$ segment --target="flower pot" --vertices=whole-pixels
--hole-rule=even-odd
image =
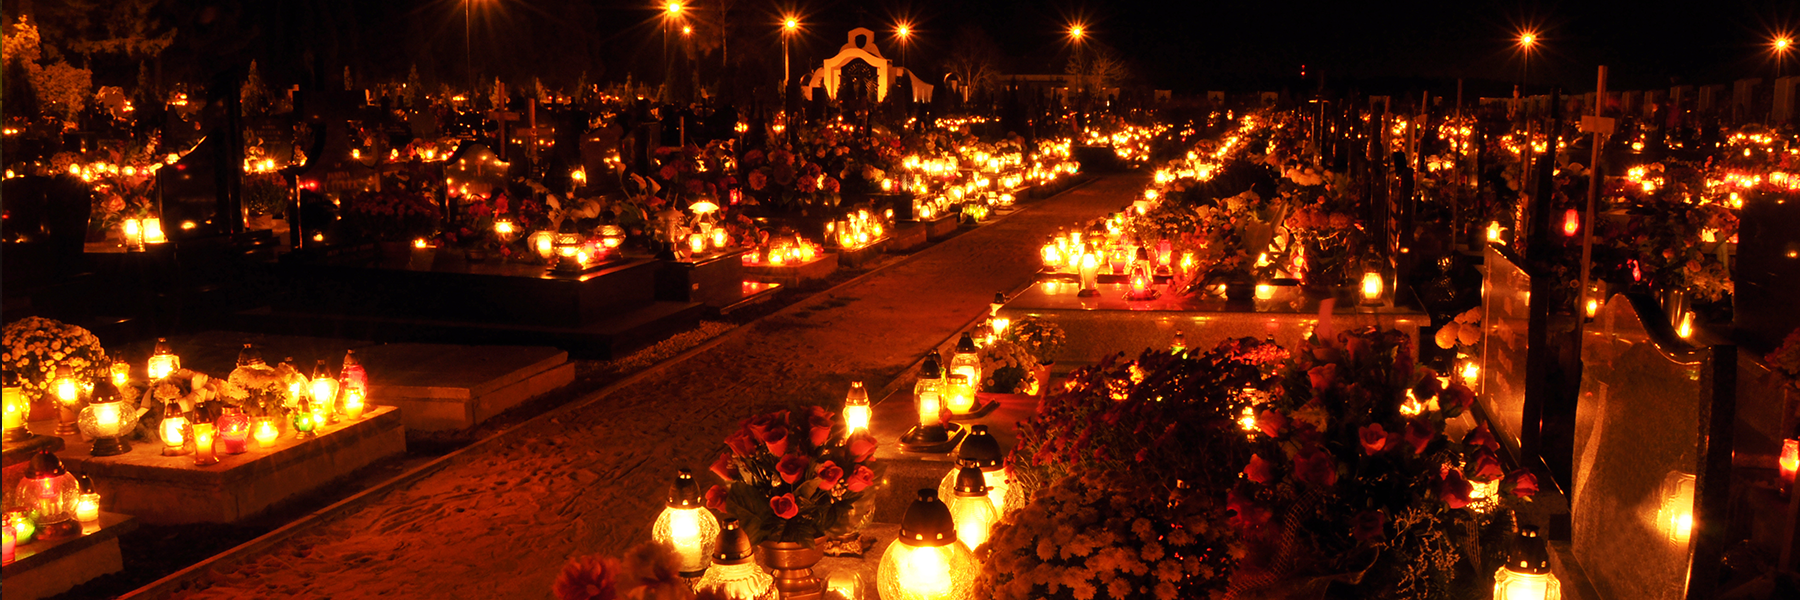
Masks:
[[[823,581],[814,575],[812,569],[823,557],[822,538],[809,547],[797,542],[780,542],[766,541],[759,544],[758,560],[766,568],[770,569],[775,581],[775,586],[783,600],[815,600],[823,597]]]

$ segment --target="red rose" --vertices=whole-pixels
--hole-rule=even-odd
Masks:
[[[1404,433],[1404,439],[1413,449],[1415,454],[1422,454],[1436,435],[1431,425],[1422,419],[1413,419],[1408,421]]]
[[[798,192],[808,194],[818,191],[818,183],[815,177],[808,176],[799,178],[796,182],[796,189]]]
[[[824,182],[824,187],[828,192],[836,193],[840,191],[840,183],[838,179],[827,177]]]
[[[1272,479],[1272,469],[1268,462],[1264,460],[1258,455],[1253,454],[1243,472],[1247,479],[1260,484],[1265,483]]]
[[[843,469],[831,461],[824,461],[818,468],[816,477],[820,482],[819,488],[825,491],[831,491],[844,476]]]
[[[746,153],[744,157],[744,161],[747,165],[754,166],[764,159],[764,152],[760,149],[753,149]]]
[[[1488,424],[1484,422],[1479,425],[1476,429],[1472,430],[1464,437],[1463,442],[1464,446],[1478,447],[1490,450],[1497,450],[1500,446],[1489,429]]]
[[[1257,427],[1266,435],[1273,437],[1277,436],[1286,428],[1290,421],[1287,417],[1277,410],[1269,409],[1261,412],[1256,418]]]
[[[790,454],[782,456],[776,465],[776,469],[783,481],[792,485],[804,475],[810,463],[810,459],[801,455]]]
[[[1472,485],[1466,480],[1460,472],[1454,469],[1447,469],[1438,483],[1437,490],[1439,497],[1452,509],[1460,509],[1469,504],[1471,500]]]
[[[854,470],[845,480],[846,490],[852,493],[860,492],[874,484],[874,472],[866,466],[859,465]]]
[[[865,429],[858,431],[847,439],[846,445],[849,452],[857,463],[865,462],[872,458],[879,445],[874,436]]]
[[[1504,470],[1500,462],[1492,451],[1484,448],[1477,452],[1470,478],[1479,481],[1492,481],[1503,477]]]
[[[1334,363],[1312,368],[1307,372],[1309,379],[1314,390],[1323,390],[1331,387],[1338,381],[1337,365]]]
[[[765,443],[770,453],[776,455],[785,455],[789,444],[787,430],[785,427],[769,429]]]
[[[1323,487],[1328,487],[1334,485],[1337,478],[1336,464],[1332,456],[1321,448],[1315,446],[1305,449],[1293,457],[1294,476],[1301,481]]]
[[[1528,471],[1522,469],[1515,472],[1507,478],[1511,483],[1512,493],[1517,496],[1529,498],[1539,491],[1537,480],[1534,474]]]
[[[1356,539],[1366,542],[1374,542],[1380,540],[1385,534],[1385,513],[1379,510],[1365,510],[1352,517],[1352,533]]]
[[[712,510],[722,512],[726,511],[726,507],[725,490],[723,486],[715,485],[710,487],[705,494],[704,503],[706,507]]]
[[[710,470],[722,479],[728,480],[735,480],[739,478],[739,473],[732,458],[732,451],[731,450],[721,451],[719,456],[711,466]]]
[[[1241,495],[1235,489],[1228,492],[1227,509],[1236,514],[1229,518],[1228,523],[1240,529],[1253,529],[1267,523],[1273,515],[1269,509],[1256,505],[1254,501]]]
[[[1453,405],[1459,407],[1463,410],[1468,410],[1474,403],[1475,393],[1461,382],[1453,382],[1440,396],[1440,406],[1446,409]]]
[[[775,515],[783,519],[790,519],[798,514],[798,505],[792,493],[774,497],[770,499],[770,506]]]
[[[678,170],[674,164],[663,165],[658,174],[661,179],[667,181],[673,181],[678,174]]]
[[[1360,441],[1365,454],[1372,455],[1379,453],[1387,447],[1387,433],[1380,423],[1372,423],[1358,429]]]
[[[785,430],[789,420],[787,411],[778,411],[756,416],[745,421],[745,427],[760,441],[767,442],[771,437],[770,431],[777,428]]]
[[[817,406],[811,406],[809,417],[809,436],[812,446],[817,447],[824,445],[830,438],[833,414]]]
[[[753,455],[757,450],[758,441],[748,429],[740,429],[726,438],[725,442],[734,455],[747,457]]]
[[[1372,351],[1373,345],[1371,341],[1364,337],[1356,335],[1352,335],[1345,341],[1345,349],[1349,359],[1354,362],[1366,353]]]

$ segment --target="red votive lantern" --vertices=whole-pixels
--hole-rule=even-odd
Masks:
[[[251,425],[249,418],[238,407],[226,407],[216,423],[218,439],[226,454],[241,454],[247,451],[250,439]]]
[[[1784,439],[1778,462],[1781,483],[1784,490],[1791,491],[1796,480],[1796,473],[1800,471],[1800,438]]]

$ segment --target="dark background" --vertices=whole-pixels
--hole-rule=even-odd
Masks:
[[[876,30],[890,59],[901,54],[890,35],[897,18],[916,23],[907,61],[926,74],[941,74],[943,62],[963,29],[978,31],[995,41],[1004,73],[1057,73],[1068,56],[1067,23],[1086,21],[1093,43],[1113,46],[1126,58],[1132,84],[1187,93],[1209,90],[1309,89],[1319,84],[1356,86],[1372,92],[1451,86],[1458,77],[1468,80],[1471,94],[1507,95],[1522,71],[1514,40],[1522,26],[1535,26],[1542,37],[1528,69],[1535,90],[1554,84],[1576,92],[1592,88],[1595,65],[1610,65],[1613,89],[1643,89],[1679,83],[1709,84],[1774,74],[1770,34],[1800,24],[1800,2],[1781,0],[1729,2],[1590,1],[1586,2],[1299,2],[1283,0],[1220,2],[1086,2],[1016,0],[806,1],[791,5],[763,0],[735,0],[728,19],[705,18],[720,13],[724,0],[692,0],[690,9],[706,49],[697,54],[703,84],[728,76],[771,85],[780,72],[779,13],[791,10],[805,23],[792,48],[796,72],[836,52],[846,30],[859,24]],[[577,82],[660,81],[663,62],[660,7],[647,0],[327,0],[3,0],[7,23],[26,11],[40,24],[44,42],[67,49],[71,39],[107,31],[109,15],[135,5],[146,8],[137,28],[152,34],[175,29],[174,43],[155,60],[113,55],[76,56],[70,62],[93,69],[96,85],[136,86],[141,69],[161,84],[208,81],[211,74],[256,60],[268,85],[339,85],[346,65],[359,83],[403,81],[415,64],[429,89],[466,82],[463,6],[470,1],[473,66],[485,83],[498,76],[517,86],[538,77],[548,86],[566,89]],[[1790,55],[1786,73],[1800,72]]]

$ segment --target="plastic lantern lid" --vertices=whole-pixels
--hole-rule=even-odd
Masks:
[[[344,367],[355,366],[360,366],[360,361],[356,358],[355,349],[346,350],[346,354],[344,362]]]
[[[1005,304],[1007,301],[1004,292],[996,291],[993,302],[995,304]]]
[[[86,494],[91,493],[95,493],[94,483],[90,477],[84,474],[74,475],[80,493]]]
[[[962,333],[960,338],[956,345],[955,352],[959,354],[972,354],[978,351],[970,332],[966,331]]]
[[[859,401],[862,403],[868,403],[868,396],[866,388],[861,381],[853,382],[846,397],[846,401]]]
[[[238,356],[236,365],[240,367],[266,365],[260,351],[255,348],[253,344],[246,343]]]
[[[920,379],[937,379],[943,377],[942,368],[939,357],[933,352],[926,355],[921,367]]]
[[[1146,247],[1140,246],[1137,250],[1136,255],[1137,260],[1148,260],[1149,258],[1148,252]]]
[[[954,520],[947,506],[938,498],[934,489],[919,489],[917,498],[908,508],[904,515],[899,540],[913,547],[939,547],[949,545],[957,541]]]
[[[980,424],[969,425],[970,432],[960,446],[957,452],[958,462],[969,462],[982,470],[992,470],[1001,466],[1004,458],[997,439],[990,434],[986,425]]]
[[[979,467],[968,461],[961,461],[961,467],[956,474],[954,493],[960,497],[985,497],[989,489],[986,484],[985,477]]]
[[[711,556],[715,565],[732,565],[743,564],[751,561],[754,555],[754,547],[751,543],[747,533],[742,530],[739,520],[734,517],[728,517],[722,522],[716,552]]]
[[[686,468],[680,468],[678,472],[676,479],[669,489],[666,507],[670,508],[689,509],[700,508],[702,505],[697,484],[694,480],[691,471]]]
[[[46,449],[40,449],[39,453],[33,456],[24,473],[25,478],[35,479],[49,477],[59,477],[67,473],[67,471],[57,456]]]
[[[9,369],[0,372],[0,386],[7,388],[15,388],[22,387],[22,380],[19,374]]]
[[[1508,556],[1507,569],[1517,573],[1532,574],[1545,574],[1551,572],[1546,545],[1536,526],[1520,526],[1518,536],[1514,539]]]
[[[93,391],[90,396],[90,404],[106,403],[111,402],[120,402],[123,398],[117,387],[106,378],[99,378],[94,381]]]
[[[153,350],[153,355],[172,355],[173,353],[172,349],[165,338],[158,338]]]

